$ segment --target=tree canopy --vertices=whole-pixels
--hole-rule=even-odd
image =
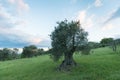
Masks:
[[[12,51],[12,49],[4,48],[0,50],[0,61],[11,60],[19,58],[18,51],[20,51],[16,48],[15,47]]]
[[[113,41],[115,39],[111,38],[104,38],[99,42],[101,43],[103,47],[110,45]]]
[[[29,46],[25,46],[23,49],[22,55],[23,59],[25,57],[32,57],[36,55],[37,55],[37,47],[35,45],[31,45]]]

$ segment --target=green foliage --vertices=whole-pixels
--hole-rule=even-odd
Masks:
[[[43,55],[44,54],[44,50],[42,49],[38,49],[37,51],[37,55]]]
[[[117,47],[119,47],[120,43],[120,39],[115,39],[111,44],[110,46],[114,52],[117,52]]]
[[[120,38],[119,38],[115,40],[116,44],[120,44]]]
[[[11,53],[10,50],[11,49],[5,48],[3,50],[3,60],[9,60],[9,54]]]
[[[120,78],[120,60],[120,56],[114,53],[110,48],[106,47],[102,48],[94,49],[94,53],[93,53],[90,55],[85,56],[83,55],[75,54],[74,57],[78,64],[75,68],[70,71],[72,72],[60,72],[55,70],[56,66],[60,64],[61,60],[57,63],[55,63],[50,59],[48,55],[39,56],[39,57],[30,58],[14,60],[10,61],[0,62],[0,80],[119,80]],[[120,51],[120,46],[119,49]]]
[[[97,42],[88,42],[89,47],[92,49],[103,47],[101,46],[103,45]]]
[[[4,60],[3,55],[3,51],[1,49],[0,51],[0,61]]]
[[[37,47],[35,45],[31,45],[29,46],[25,46],[23,49],[23,51],[21,55],[22,58],[31,57],[38,55],[37,54]]]
[[[52,52],[53,50],[52,55],[54,58],[54,60],[58,60],[63,54],[66,55],[64,54],[72,53],[78,48],[81,46],[86,44],[87,42],[87,37],[88,33],[84,31],[81,27],[79,22],[77,21],[73,21],[69,22],[66,20],[59,22],[56,23],[58,24],[56,28],[55,26],[55,30],[51,33],[52,47]]]
[[[99,42],[101,43],[103,47],[108,46],[114,41],[113,38],[104,38]]]
[[[84,46],[83,47],[81,51],[81,54],[85,55],[89,55],[91,50],[91,48],[89,44],[88,44]]]
[[[101,43],[103,47],[108,46],[115,52],[117,52],[117,45],[118,47],[120,43],[120,39],[107,38],[105,38],[101,40]]]
[[[17,59],[18,57],[18,49],[16,48],[12,50],[7,48],[2,49],[4,50],[0,50],[0,59],[1,61],[10,60]]]

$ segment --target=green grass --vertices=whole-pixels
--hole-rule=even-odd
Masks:
[[[10,61],[0,62],[0,80],[120,80],[120,55],[119,55],[115,53],[109,48],[105,47],[107,48],[101,48],[93,50],[94,52],[89,55],[85,55],[75,54],[74,57],[77,63],[78,63],[77,67],[73,68],[71,72],[60,72],[55,70],[55,68],[60,64],[60,60],[58,63],[53,62],[48,55],[41,56],[32,58],[22,59],[14,60]]]

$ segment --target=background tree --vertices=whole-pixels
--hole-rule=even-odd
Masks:
[[[13,49],[3,48],[4,49],[0,50],[0,59],[1,61],[10,60],[17,59],[19,55],[16,51],[17,50],[18,51],[17,47],[15,51],[14,49],[12,50]]]
[[[112,43],[114,39],[112,38],[104,38],[99,42],[101,43],[103,47],[108,46]]]
[[[108,46],[110,46],[115,53],[117,50],[117,44],[119,44],[119,39],[114,40],[113,38],[104,38],[99,42],[101,43],[103,47]]]
[[[117,50],[117,42],[114,40],[113,40],[110,45],[113,51],[116,52]]]
[[[3,59],[3,52],[4,51],[0,50],[0,61],[4,60]]]
[[[120,45],[120,38],[119,38],[115,40],[116,44]]]
[[[58,24],[56,28],[55,26],[55,30],[51,33],[52,47],[52,54],[53,58],[55,61],[59,59],[62,55],[64,55],[64,59],[60,66],[59,65],[59,70],[66,70],[70,68],[71,67],[76,66],[76,63],[73,58],[73,55],[76,50],[79,50],[80,46],[86,45],[88,40],[87,41],[87,37],[88,33],[83,30],[85,29],[82,29],[79,22],[77,21],[73,21],[69,22],[66,20],[59,22],[56,23]]]
[[[10,58],[9,53],[10,55],[10,49],[6,48],[5,47],[2,51],[3,53],[2,58],[3,56],[3,62],[5,60],[9,60]]]
[[[37,47],[35,45],[31,45],[29,46],[25,46],[23,49],[23,51],[21,55],[22,58],[28,57],[32,57],[37,55]]]
[[[45,51],[43,50],[45,49],[40,48],[42,49],[38,49],[37,54],[38,55],[43,55]]]
[[[9,54],[11,59],[18,59],[19,58],[19,54],[18,53],[19,49],[15,48],[14,47],[12,51],[11,49]]]

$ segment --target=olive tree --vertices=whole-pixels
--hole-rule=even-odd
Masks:
[[[50,36],[51,36],[52,44],[51,42],[52,48],[52,56],[54,60],[60,60],[58,59],[62,56],[64,56],[64,59],[61,64],[58,68],[60,70],[66,69],[65,70],[71,67],[76,66],[76,63],[73,58],[73,55],[76,50],[80,50],[79,48],[82,46],[86,45],[88,41],[87,38],[88,33],[84,31],[85,30],[81,28],[79,21],[74,21],[68,22],[67,20],[63,20],[65,21],[57,22],[57,26],[56,26],[54,31],[52,32]]]

